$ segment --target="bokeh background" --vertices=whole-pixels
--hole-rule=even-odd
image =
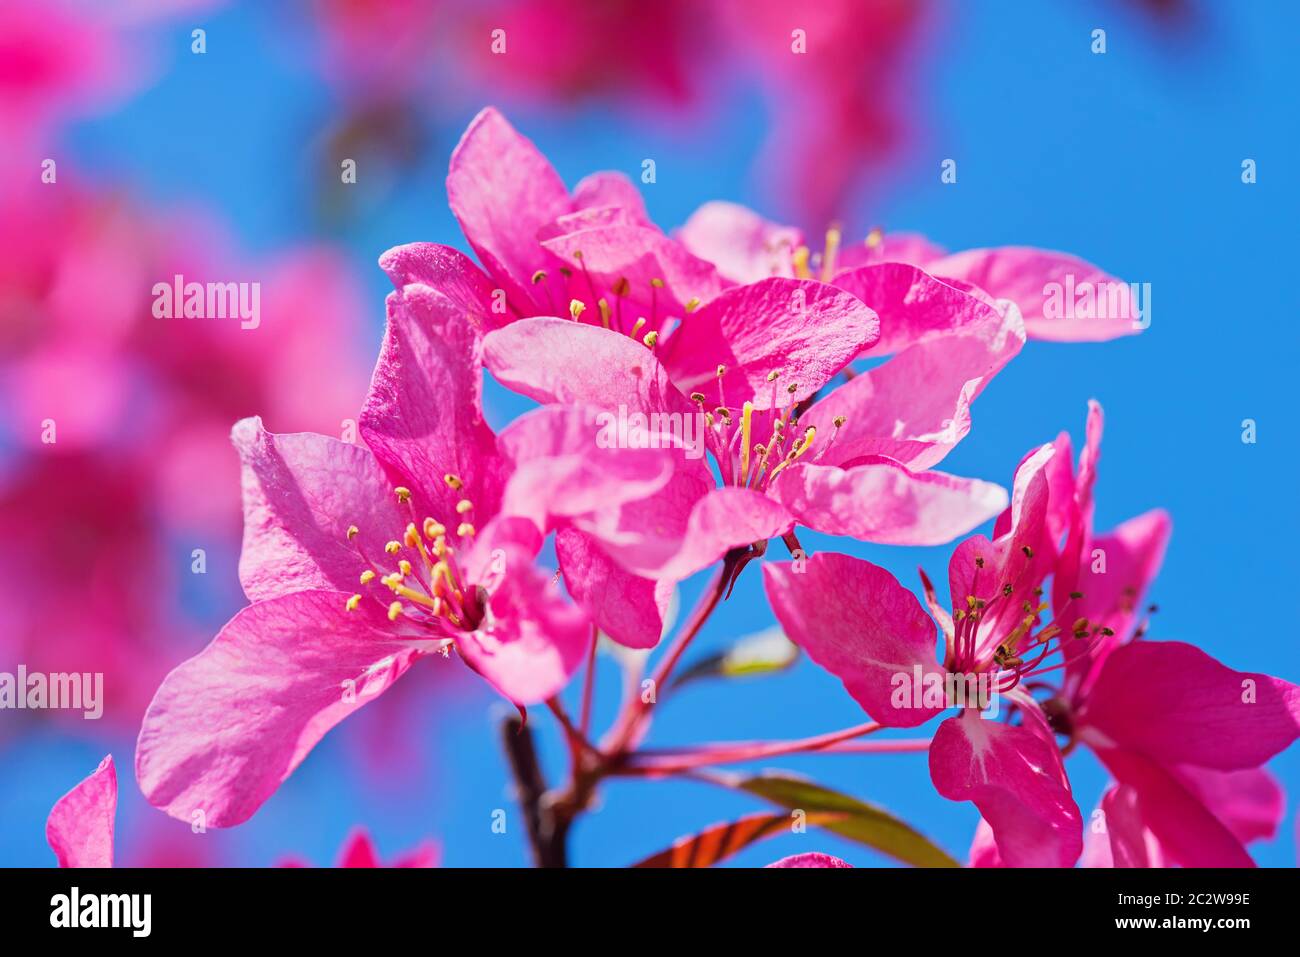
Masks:
[[[331,864],[352,828],[368,827],[386,858],[432,838],[449,866],[522,865],[529,859],[497,737],[507,707],[451,662],[426,662],[380,701],[334,731],[247,825],[198,835],[145,805],[130,772],[138,720],[161,675],[203,646],[239,605],[237,462],[224,437],[235,418],[260,412],[274,431],[330,431],[356,412],[380,339],[386,281],[374,261],[387,246],[421,239],[465,246],[442,193],[447,159],[462,128],[483,105],[495,104],[550,157],[567,182],[606,167],[638,178],[644,158],[656,160],[657,182],[641,187],[652,217],[669,229],[710,198],[736,200],[819,233],[833,219],[859,238],[871,226],[920,231],[951,248],[1015,243],[1067,250],[1152,289],[1152,326],[1140,336],[1101,345],[1031,343],[976,403],[974,430],[943,468],[1007,484],[1022,453],[1066,428],[1079,437],[1089,397],[1108,413],[1096,517],[1103,528],[1157,505],[1173,513],[1174,537],[1157,585],[1151,636],[1192,641],[1233,667],[1300,679],[1295,623],[1297,441],[1293,394],[1300,336],[1294,278],[1300,10],[1288,3],[929,2],[792,4],[664,3],[648,21],[642,4],[393,2],[45,4],[18,1],[0,13],[0,211],[0,381],[5,407],[0,433],[0,670],[104,670],[109,705],[101,722],[64,714],[0,711],[0,865],[52,865],[43,825],[52,803],[111,751],[119,766],[118,863],[270,865],[289,858]],[[864,720],[837,681],[805,661],[774,677],[692,684],[660,709],[649,744],[806,736]],[[572,837],[576,865],[624,865],[661,849],[677,837],[760,806],[701,783],[614,781]],[[934,794],[922,754],[801,756],[771,762],[890,808],[964,859],[977,815]],[[174,273],[264,283],[263,329],[149,320],[147,288]],[[753,567],[696,643],[695,656],[773,623]],[[817,849],[865,866],[889,861],[817,831],[766,840],[731,861],[744,866]],[[947,550],[868,546],[803,534],[805,547],[849,550],[914,583],[917,564],[941,575]],[[1292,808],[1276,839],[1251,847],[1260,864],[1294,866],[1300,754],[1295,748],[1272,763]],[[1088,755],[1068,763],[1080,808],[1089,813],[1106,779]],[[790,64],[788,31],[826,26],[814,65]],[[614,715],[618,666],[601,659],[596,698],[597,726]],[[547,714],[533,716],[553,776],[566,760]],[[490,384],[489,416],[498,427],[526,406]],[[507,28],[507,54],[488,53],[492,27]],[[339,161],[357,159],[358,184],[340,184]],[[43,158],[57,159],[57,186],[38,182]],[[60,423],[55,446],[38,442],[46,416]],[[957,160],[958,183],[940,184],[941,161]],[[1106,54],[1090,52],[1094,28],[1106,29]],[[1245,158],[1257,161],[1258,183],[1240,181]],[[191,53],[192,29],[206,30],[206,53]],[[491,830],[496,808],[510,813],[506,834]],[[704,583],[693,579],[680,590],[688,608]],[[1257,443],[1242,443],[1243,419],[1257,422]],[[196,548],[206,553],[206,573],[190,572]]]

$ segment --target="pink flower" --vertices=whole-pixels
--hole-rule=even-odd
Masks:
[[[671,487],[652,504],[622,511],[624,548],[606,541],[607,562],[590,559],[591,544],[571,530],[556,541],[566,582],[603,630],[624,644],[647,648],[658,639],[667,584],[707,566],[732,549],[784,534],[798,521],[815,529],[890,543],[925,544],[949,541],[1002,509],[1006,496],[997,487],[928,470],[969,431],[969,404],[1025,340],[1016,310],[903,264],[870,264],[843,276],[839,287],[808,278],[774,275],[740,286],[649,223],[635,189],[621,176],[597,173],[570,194],[542,155],[491,109],[471,124],[453,156],[448,181],[450,203],[491,280],[457,252],[436,246],[403,246],[388,256],[386,269],[444,291],[486,330],[485,362],[498,381],[542,403],[578,403],[669,424],[699,420],[703,444],[719,466],[721,489],[700,457],[678,464]],[[892,354],[896,358],[842,386],[797,415],[856,357]],[[719,245],[726,256],[760,255],[762,243]],[[882,342],[876,311],[890,320]],[[918,379],[933,383],[931,390],[915,390]]]
[[[1168,533],[1168,518],[1157,511],[1129,521],[1108,535],[1092,536],[1092,495],[1101,431],[1101,411],[1094,403],[1077,475],[1072,471],[1066,435],[1029,453],[1016,472],[1011,505],[995,523],[994,538],[972,537],[956,548],[949,566],[953,613],[943,608],[923,573],[929,614],[887,571],[864,561],[830,553],[814,555],[801,575],[785,564],[765,566],[768,596],[789,637],[834,675],[873,718],[885,725],[915,726],[957,704],[963,711],[940,724],[929,749],[932,780],[942,795],[978,805],[995,847],[978,838],[971,858],[985,864],[997,859],[1013,866],[1071,865],[1082,851],[1081,819],[1064,770],[1058,736],[1090,745],[1119,781],[1139,795],[1144,825],[1158,833],[1166,853],[1183,863],[1249,863],[1238,838],[1213,812],[1223,783],[1200,773],[1249,772],[1291,743],[1300,731],[1300,690],[1279,678],[1231,671],[1188,644],[1130,640],[1141,596],[1160,563]],[[1022,719],[1017,725],[981,717],[980,708],[989,696],[1001,696]],[[944,638],[944,655],[933,661],[935,621]],[[1047,576],[1054,575],[1052,602],[1041,601]],[[953,677],[965,681],[959,692],[979,697],[954,697]],[[917,694],[921,686],[939,689],[935,696]],[[1041,615],[1051,607],[1054,620],[1043,625]]]
[[[822,278],[855,292],[850,276],[864,265],[895,262],[909,263],[950,284],[1018,305],[1029,338],[1059,341],[1101,341],[1139,332],[1150,313],[1138,316],[1139,300],[1135,300],[1130,286],[1071,254],[1020,247],[977,249],[951,254],[918,235],[870,233],[864,242],[842,248],[839,231],[831,230],[822,254],[813,257],[798,230],[767,221],[748,209],[731,203],[711,202],[696,210],[677,236],[691,254],[716,263],[726,280],[749,283],[768,276],[809,276],[809,263],[820,267]]]
[[[439,866],[441,854],[438,844],[427,841],[395,858],[390,865],[383,864],[373,841],[366,828],[356,828],[348,837],[339,853],[337,868],[433,868]],[[295,857],[281,862],[281,867],[306,867],[311,866]]]
[[[385,341],[359,424],[365,447],[310,433],[273,435],[256,418],[238,422],[232,436],[242,458],[245,530],[239,577],[251,604],[235,616],[204,651],[171,672],[144,718],[137,751],[136,774],[146,798],[174,816],[186,818],[200,808],[211,826],[228,826],[248,819],[333,725],[386,689],[421,657],[453,651],[504,695],[520,705],[545,700],[560,689],[583,659],[592,631],[584,613],[568,603],[532,560],[541,545],[540,527],[616,524],[618,508],[661,488],[670,477],[669,460],[653,451],[595,453],[595,435],[579,409],[537,409],[496,438],[481,417],[480,335],[449,297],[395,275],[399,290],[389,297]]]
[[[117,778],[112,756],[108,755],[92,773],[56,802],[47,819],[46,832],[47,840],[56,855],[60,867],[111,867],[113,862],[113,843],[117,797]]]
[[[838,858],[819,852],[808,852],[800,854],[788,856],[765,866],[769,868],[827,868],[834,869],[847,868],[851,869],[852,865]]]

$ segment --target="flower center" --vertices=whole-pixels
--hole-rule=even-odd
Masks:
[[[400,538],[389,540],[383,548],[387,561],[369,556],[361,544],[357,525],[348,526],[347,538],[366,566],[358,578],[361,586],[383,585],[392,592],[393,600],[387,604],[387,616],[392,621],[405,617],[444,631],[472,631],[479,627],[487,612],[487,589],[468,581],[457,560],[457,549],[449,541],[448,527],[432,518],[417,519],[409,488],[399,486],[394,489],[398,504],[406,507],[410,520]],[[476,535],[471,521],[474,506],[468,498],[461,498],[456,505],[458,521],[452,536],[462,544]],[[354,612],[367,597],[358,592],[347,599],[346,608]],[[456,475],[448,474],[443,479],[452,490],[460,491],[464,485]],[[368,599],[378,601],[372,590]]]

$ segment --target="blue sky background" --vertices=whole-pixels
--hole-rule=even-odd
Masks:
[[[1299,324],[1293,272],[1296,230],[1300,8],[1284,3],[1223,4],[1186,39],[1172,44],[1113,4],[1061,3],[956,4],[910,96],[924,139],[872,202],[846,211],[845,221],[921,231],[951,248],[1022,243],[1072,251],[1131,281],[1152,283],[1152,325],[1141,336],[1101,345],[1031,343],[978,400],[973,431],[942,468],[1007,484],[1022,453],[1065,429],[1081,437],[1087,399],[1099,398],[1108,415],[1096,512],[1101,529],[1157,505],[1172,512],[1174,539],[1151,599],[1159,603],[1151,637],[1192,641],[1233,667],[1300,680],[1300,638],[1294,629],[1297,442],[1293,395]],[[413,171],[345,228],[326,229],[315,218],[307,141],[338,105],[332,92],[290,55],[293,38],[248,5],[207,18],[208,54],[188,54],[188,24],[161,38],[176,50],[158,84],[111,116],[78,127],[73,138],[78,165],[106,183],[128,182],[157,203],[203,201],[221,210],[255,251],[323,236],[345,244],[370,292],[373,344],[378,347],[387,282],[373,262],[386,247],[418,239],[465,245],[446,207],[442,184],[450,148],[472,114],[494,97],[434,105],[445,121]],[[132,740],[87,740],[88,726],[36,729],[0,746],[0,864],[52,864],[42,831],[50,805],[112,749],[120,766],[119,860],[125,863],[159,832],[182,845],[203,840],[227,863],[269,864],[289,854],[328,863],[353,825],[368,825],[386,855],[435,837],[450,865],[516,865],[526,862],[523,828],[510,797],[495,726],[505,707],[472,683],[425,683],[406,710],[427,753],[404,771],[356,760],[375,737],[364,713],[335,732],[245,827],[196,837],[145,805],[130,774]],[[724,90],[731,106],[704,123],[680,124],[596,105],[565,112],[502,108],[550,157],[569,184],[596,168],[638,173],[643,157],[657,160],[658,182],[642,190],[658,223],[675,227],[702,201],[724,197],[774,212],[746,174],[767,122],[758,98]],[[865,720],[838,682],[807,661],[776,677],[690,687],[662,708],[649,743],[804,736]],[[629,863],[702,826],[761,808],[757,803],[699,783],[614,781],[572,837],[575,864]],[[937,797],[921,755],[796,757],[758,764],[795,770],[896,811],[960,858],[965,856],[977,813]],[[772,623],[754,566],[699,640],[696,654]],[[884,565],[912,584],[917,563],[942,576],[948,550],[868,546],[803,534],[806,547],[842,549]],[[734,859],[751,865],[807,850],[825,850],[864,866],[886,859],[814,830],[769,840]],[[1271,764],[1287,788],[1290,810],[1277,840],[1252,847],[1263,865],[1294,865],[1300,748]],[[1068,764],[1085,815],[1105,785],[1102,771],[1082,753]],[[599,672],[597,723],[612,717],[619,680],[612,660]],[[534,716],[553,775],[563,769],[564,751],[541,710]],[[188,595],[189,612],[218,626],[229,610]],[[493,388],[490,415],[500,425],[523,405]],[[1109,32],[1106,55],[1091,54],[1089,32],[1099,25]],[[234,554],[210,560],[212,574],[234,579]],[[958,184],[940,185],[940,161],[958,161]],[[1258,184],[1239,181],[1244,157],[1258,161]],[[490,830],[497,807],[511,815],[505,836]],[[1245,418],[1258,422],[1258,443],[1242,444]],[[704,583],[696,579],[682,588],[687,609]]]

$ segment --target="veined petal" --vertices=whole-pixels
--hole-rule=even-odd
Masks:
[[[472,325],[485,331],[506,323],[513,317],[508,311],[494,311],[494,284],[471,259],[455,248],[435,243],[417,242],[392,247],[380,256],[379,263],[399,293],[409,286],[420,285],[444,297],[450,303],[444,311],[449,315],[458,313],[468,317]]]
[[[1006,505],[1007,493],[998,485],[935,471],[916,472],[885,456],[870,456],[850,468],[797,464],[784,470],[773,482],[768,493],[795,514],[799,522],[819,531],[886,544],[935,545],[947,543],[998,514]]]
[[[472,248],[495,281],[506,289],[509,299],[523,315],[531,314],[532,295],[527,284],[534,272],[548,264],[548,257],[537,241],[538,229],[572,208],[568,192],[554,168],[529,140],[521,135],[491,106],[477,114],[452,154],[447,182],[448,202]]]
[[[1083,849],[1082,823],[1055,746],[1028,729],[982,719],[976,711],[969,709],[960,716],[947,719],[939,727],[928,750],[931,775],[938,792],[949,800],[974,802],[993,831],[1000,858],[1011,867],[1072,867]]]
[[[799,854],[788,856],[765,866],[770,868],[852,868],[852,865],[838,858],[819,852],[807,852]]]
[[[174,669],[160,687],[143,720],[136,753],[136,777],[146,799],[172,816],[187,821],[200,810],[208,826],[227,827],[246,821],[280,785],[331,727],[388,688],[420,655],[434,648],[424,631],[388,620],[379,602],[364,600],[353,612],[345,609],[348,593],[335,591],[302,591],[258,602],[241,610],[203,651]]]
[[[565,586],[578,604],[585,608],[596,626],[613,640],[629,648],[644,649],[652,648],[659,642],[673,590],[672,584],[637,576],[625,570],[605,553],[596,538],[572,528],[563,528],[556,533],[555,546]]]
[[[840,679],[850,694],[875,721],[891,726],[916,727],[947,707],[925,707],[924,691],[927,684],[943,688],[944,671],[936,662],[936,627],[914,596],[886,570],[861,559],[830,552],[820,552],[803,561],[802,570],[794,563],[765,563],[763,580],[773,611],[789,639],[804,649],[815,662]]]
[[[713,263],[724,278],[735,283],[750,283],[773,276],[793,277],[792,254],[803,242],[799,229],[770,222],[744,206],[724,201],[710,201],[698,208],[677,233],[677,238],[689,252]]]
[[[79,783],[56,802],[47,818],[46,837],[61,867],[82,868],[113,867],[115,816],[117,801],[117,778],[112,756],[108,754],[90,775]]]
[[[1141,640],[1115,649],[1105,660],[1077,718],[1085,740],[1100,748],[1121,748],[1140,753],[1163,765],[1183,764],[1225,771],[1258,767],[1300,737],[1300,687],[1264,674],[1235,672],[1192,645],[1179,642]]]
[[[879,322],[874,312],[852,295],[827,284],[808,280],[771,278],[726,291],[686,319],[669,342],[666,364],[680,389],[700,389],[711,396],[719,364],[727,368],[721,382],[729,405],[735,407],[752,400],[756,409],[784,407],[813,395],[862,350],[871,346],[879,336]]]
[[[258,417],[237,422],[231,436],[242,460],[244,534],[239,573],[245,593],[252,602],[309,589],[355,590],[359,574],[367,567],[355,545],[373,557],[382,554],[385,542],[404,527],[407,520],[397,509],[391,483],[372,453],[366,448],[312,433],[275,435],[266,431]],[[347,541],[348,526],[355,524],[360,531],[355,542]]]
[[[1068,254],[1022,247],[965,250],[925,264],[927,271],[938,277],[965,280],[985,290],[994,297],[1013,300],[1020,308],[1030,338],[1058,341],[1102,341],[1137,333],[1150,314],[1139,320],[1129,285],[1081,259]],[[1092,309],[1087,306],[1088,289],[1094,297]],[[1149,310],[1149,301],[1142,308]]]

